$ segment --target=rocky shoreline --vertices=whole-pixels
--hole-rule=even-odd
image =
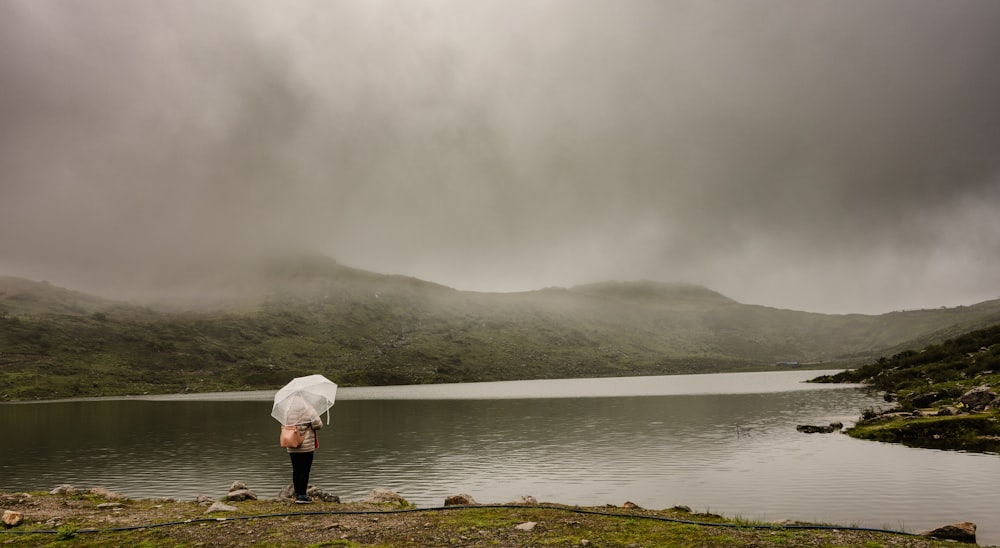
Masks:
[[[810,382],[841,382],[862,383],[883,393],[889,408],[874,407],[862,410],[858,422],[846,432],[856,438],[934,449],[1000,453],[1000,332],[1000,324],[993,327],[968,333],[947,341],[918,350],[908,350],[852,370],[816,378]]]
[[[749,523],[708,513],[695,513],[683,505],[660,511],[646,510],[628,501],[619,506],[587,508],[540,502],[529,496],[504,504],[481,504],[465,493],[446,497],[442,507],[419,509],[391,490],[374,488],[364,500],[343,504],[339,497],[310,485],[311,506],[294,504],[290,485],[271,499],[261,498],[243,482],[234,481],[225,497],[200,496],[191,502],[172,499],[132,499],[103,487],[81,488],[63,483],[46,493],[0,493],[4,527],[0,532],[0,543],[28,546],[52,538],[82,542],[125,544],[136,542],[228,546],[308,544],[333,539],[363,546],[468,546],[489,545],[518,546],[537,542],[536,534],[549,534],[557,528],[568,528],[580,535],[570,546],[649,546],[658,544],[657,535],[683,534],[694,538],[693,545],[708,546],[728,544],[735,530],[760,547],[773,545],[759,540],[771,538],[776,546],[789,544],[775,535],[795,537],[791,545],[818,546],[936,546],[942,541],[976,543],[976,525],[968,522],[951,524],[917,534],[793,522]],[[612,538],[620,534],[622,517],[631,522],[647,520],[664,531],[633,535],[639,542],[618,543]],[[468,534],[474,524],[478,524],[474,537]],[[483,525],[492,520],[499,524],[493,528]],[[464,510],[468,512],[446,512],[442,510]],[[453,531],[466,532],[455,537]]]
[[[1000,398],[991,385],[981,385],[968,390],[953,399],[935,391],[900,398],[897,394],[887,393],[886,398],[895,404],[890,408],[866,410],[853,427],[847,430],[848,434],[855,438],[895,443],[922,448],[1000,453]]]
[[[938,392],[931,392],[905,398],[901,400],[896,394],[886,393],[885,400],[894,402],[893,406],[883,409],[869,409],[864,411],[855,424],[845,430],[842,422],[836,422],[825,425],[801,424],[796,426],[797,431],[809,434],[843,432],[855,438],[903,444],[915,447],[950,450],[964,450],[988,452],[1000,452],[1000,397],[991,386],[984,385],[970,389],[954,400],[947,400]]]

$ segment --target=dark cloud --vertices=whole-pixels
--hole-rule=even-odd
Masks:
[[[291,249],[315,250],[362,268],[413,275],[465,289],[512,290],[614,279],[648,278],[702,283],[745,302],[821,311],[865,311],[966,304],[1000,296],[1000,137],[999,4],[990,0],[807,3],[779,0],[752,3],[688,1],[420,2],[403,5],[379,2],[176,2],[11,0],[0,5],[0,270],[99,290],[147,283],[215,261]]]

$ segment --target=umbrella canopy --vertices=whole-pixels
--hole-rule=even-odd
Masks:
[[[271,415],[284,425],[291,425],[307,423],[330,409],[334,403],[337,389],[337,385],[322,375],[315,374],[303,377],[296,377],[275,394]]]

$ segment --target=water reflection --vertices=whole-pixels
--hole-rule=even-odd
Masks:
[[[920,529],[963,520],[979,522],[981,539],[991,539],[989,508],[1000,505],[1000,496],[986,487],[1000,472],[1000,457],[924,450],[853,440],[843,435],[806,435],[795,432],[795,424],[854,420],[862,408],[882,403],[876,396],[854,388],[804,390],[796,383],[792,392],[738,393],[740,387],[719,386],[720,394],[532,399],[343,399],[334,406],[331,425],[323,430],[311,481],[347,500],[358,500],[374,487],[392,488],[419,506],[438,506],[449,495],[466,492],[481,502],[507,502],[528,494],[545,501],[595,505],[631,501],[654,509],[680,504],[754,519],[796,519]],[[107,487],[135,497],[171,496],[186,499],[202,495],[221,497],[233,480],[243,480],[262,496],[272,497],[291,480],[288,456],[277,445],[278,425],[270,417],[270,397],[249,401],[109,400],[0,406],[0,424],[6,440],[0,452],[0,487],[4,490],[47,490],[59,483]],[[937,488],[942,484],[964,494],[960,499]],[[735,379],[745,389],[746,376]]]

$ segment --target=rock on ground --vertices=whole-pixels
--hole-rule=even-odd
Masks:
[[[235,501],[258,500],[256,493],[248,488],[246,484],[237,480],[232,483],[229,489],[229,492],[225,498],[230,501]]]
[[[234,506],[228,505],[222,502],[217,501],[210,506],[204,513],[207,514],[215,512],[233,512],[238,510],[238,508]]]
[[[940,527],[933,530],[920,533],[921,535],[944,540],[952,540],[965,543],[976,544],[976,524],[971,522],[961,522]]]
[[[9,528],[19,526],[23,521],[24,517],[23,513],[9,510],[4,510],[2,517],[2,522],[4,526]]]
[[[60,484],[53,488],[49,493],[51,495],[72,495],[76,493],[76,490],[74,486],[69,484]]]
[[[320,500],[326,502],[340,503],[341,501],[339,496],[331,494],[324,490],[310,485],[307,489],[307,496],[317,500]]]
[[[380,488],[375,488],[370,493],[362,502],[370,504],[380,504],[389,503],[403,506],[408,504],[406,500],[398,494],[388,489]]]
[[[534,496],[528,495],[523,495],[517,500],[508,504],[532,505],[538,505],[538,500]]]
[[[979,386],[968,391],[961,396],[958,401],[975,410],[981,409],[992,402],[998,395],[988,386]]]
[[[306,493],[309,497],[326,502],[340,503],[341,501],[339,496],[331,494],[326,491],[311,484],[308,484]],[[280,500],[293,500],[295,497],[295,493],[293,484],[288,484],[280,491],[277,497]]]
[[[231,491],[226,495],[227,500],[232,501],[259,500],[256,493],[248,489],[238,489],[240,490]]]
[[[446,506],[460,506],[475,505],[479,504],[469,495],[467,494],[458,494],[446,498],[444,504]]]

